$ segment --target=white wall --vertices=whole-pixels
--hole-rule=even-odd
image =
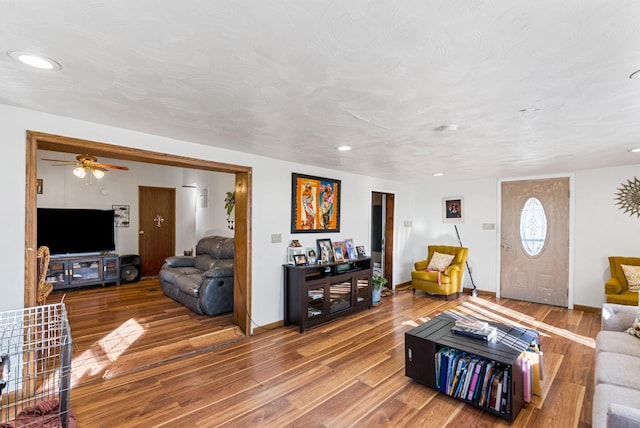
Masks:
[[[414,223],[416,244],[414,248],[414,259],[419,260],[426,259],[427,246],[431,244],[454,245],[460,245],[457,237],[455,227],[457,227],[463,246],[469,248],[468,263],[472,271],[471,277],[479,290],[496,291],[497,280],[496,275],[497,257],[496,242],[499,225],[497,225],[497,180],[481,180],[470,182],[446,182],[431,181],[421,186],[423,196],[418,199],[416,212],[421,213]],[[442,198],[463,197],[463,223],[446,223],[442,221]],[[466,271],[463,280],[463,287],[472,287],[471,279]],[[482,223],[496,224],[496,230],[482,230]]]
[[[283,319],[283,304],[282,264],[286,262],[286,249],[291,239],[299,239],[304,246],[313,246],[317,238],[343,239],[352,238],[356,244],[369,243],[371,191],[377,190],[396,194],[397,220],[395,227],[397,231],[394,259],[395,271],[394,283],[407,276],[404,271],[411,263],[413,253],[409,231],[401,229],[403,218],[409,219],[413,210],[415,195],[412,187],[402,183],[376,179],[336,171],[297,164],[155,136],[7,106],[0,105],[0,147],[5,154],[0,161],[0,168],[6,179],[0,181],[0,190],[9,209],[3,210],[3,244],[0,249],[2,263],[3,290],[0,302],[0,311],[23,307],[24,271],[24,254],[25,132],[30,130],[196,158],[253,167],[252,220],[252,282],[253,308],[251,316],[254,326],[272,323]],[[341,233],[290,235],[291,174],[294,172],[333,178],[342,180]],[[209,203],[219,201],[222,211],[225,199],[209,194]],[[282,243],[271,244],[271,234],[282,234]],[[119,199],[112,203],[125,204]],[[49,189],[45,181],[45,193]],[[350,155],[357,158],[357,152]]]

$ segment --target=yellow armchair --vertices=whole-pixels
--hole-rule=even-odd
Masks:
[[[440,295],[444,295],[447,301],[449,296],[454,294],[458,295],[461,287],[461,282],[468,253],[468,249],[464,247],[447,246],[439,245],[430,245],[428,248],[428,254],[426,259],[414,263],[415,270],[412,273],[412,279],[411,284],[414,294],[416,289],[424,291],[430,294]],[[428,271],[427,268],[435,252],[443,254],[448,254],[454,256],[449,266],[442,271]]]
[[[628,257],[612,256],[607,259],[609,259],[611,278],[605,282],[605,291],[607,303],[613,303],[631,305],[638,305],[638,293],[633,291],[628,291],[628,283],[620,264],[636,266],[640,266],[640,258],[636,257]]]

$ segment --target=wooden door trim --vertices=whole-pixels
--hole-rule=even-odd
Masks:
[[[245,334],[251,334],[250,316],[252,304],[250,291],[251,287],[251,196],[252,192],[251,181],[252,168],[250,167],[187,157],[68,137],[27,130],[26,135],[26,172],[25,195],[25,264],[24,303],[25,307],[36,306],[36,253],[37,249],[36,228],[37,150],[45,150],[70,153],[84,153],[89,151],[92,155],[124,160],[217,172],[234,173],[236,177],[235,237],[234,320]]]
[[[393,281],[393,263],[394,241],[394,217],[395,195],[390,193],[384,193],[385,197],[385,224],[384,237],[385,241],[384,254],[384,266],[383,271],[385,277],[388,281],[390,288],[394,288]]]

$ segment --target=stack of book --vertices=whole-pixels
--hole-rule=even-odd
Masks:
[[[496,337],[497,333],[497,329],[491,326],[486,322],[473,319],[463,318],[455,321],[455,325],[451,329],[452,333],[461,335],[486,341],[490,341]]]
[[[486,360],[461,351],[446,347],[440,349],[435,355],[435,361],[436,387],[442,392],[450,396],[471,402],[476,405],[491,409],[497,412],[506,414],[511,412],[511,401],[512,397],[510,380],[511,370],[506,366],[490,360]]]

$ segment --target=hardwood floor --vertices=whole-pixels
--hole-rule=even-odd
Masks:
[[[380,306],[299,333],[296,325],[274,329],[253,337],[242,337],[229,325],[230,317],[200,317],[163,296],[156,281],[114,287],[111,298],[91,290],[67,294],[66,301],[74,342],[73,387],[70,406],[76,414],[79,427],[229,426],[304,427],[390,426],[405,427],[559,427],[590,427],[593,389],[594,339],[600,328],[599,314],[504,299],[465,296],[448,302],[419,292],[401,291],[382,299]],[[445,310],[452,310],[485,318],[532,327],[540,331],[545,367],[542,395],[524,408],[512,424],[418,384],[404,375],[404,332]],[[57,295],[52,295],[47,302],[54,302]]]

